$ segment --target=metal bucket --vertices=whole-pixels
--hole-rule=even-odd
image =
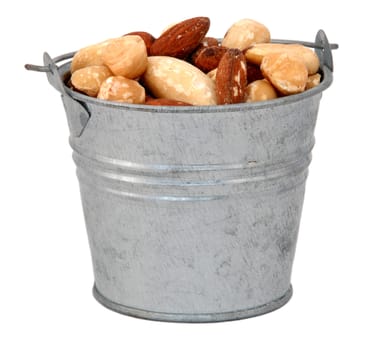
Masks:
[[[71,90],[63,82],[69,71],[70,61],[58,67],[56,63],[73,55],[64,55],[53,60],[45,53],[44,67],[27,66],[28,68],[45,71],[51,84],[61,92],[70,128],[70,141],[77,170],[95,277],[94,296],[104,306],[120,313],[148,319],[182,322],[211,322],[240,319],[267,313],[284,305],[292,295],[290,280],[304,196],[305,184],[314,143],[314,130],[322,91],[329,87],[332,81],[332,57],[329,45],[323,31],[319,31],[314,46],[321,60],[322,81],[319,86],[300,94],[260,103],[215,106],[173,107],[137,105],[114,103],[88,97]]]

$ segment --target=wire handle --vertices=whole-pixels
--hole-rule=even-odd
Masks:
[[[40,66],[29,64],[24,65],[26,69],[40,72],[44,72],[47,74],[47,78],[49,82],[55,89],[61,93],[61,96],[66,113],[70,130],[70,134],[75,137],[80,137],[90,118],[90,113],[82,103],[76,100],[66,91],[64,83],[60,75],[58,67],[56,63],[72,58],[75,53],[74,52],[62,55],[52,59],[46,51],[43,56],[44,66]]]
[[[38,72],[46,72],[46,73],[51,71],[51,67],[48,65],[41,66],[32,64],[25,64],[25,69]],[[65,60],[70,59],[75,55],[76,51],[68,53],[56,57],[52,59],[53,63],[57,63]]]

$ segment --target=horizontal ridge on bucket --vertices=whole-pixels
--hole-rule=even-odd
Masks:
[[[150,171],[142,171],[140,167],[114,168],[110,165],[103,167],[104,163],[93,161],[84,157],[79,153],[74,151],[73,157],[78,169],[79,180],[94,187],[127,197],[161,200],[203,200],[216,199],[230,195],[235,195],[245,192],[246,196],[255,195],[259,192],[273,191],[279,193],[299,184],[305,180],[310,159],[310,153],[301,159],[279,166],[256,167],[252,166],[245,168],[227,168],[223,166],[213,166],[213,170],[206,166],[204,170],[197,170],[193,165],[190,172],[187,167],[180,173],[175,166],[171,172],[168,166],[164,167],[165,171],[154,172]]]

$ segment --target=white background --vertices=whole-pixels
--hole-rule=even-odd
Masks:
[[[365,164],[366,160],[365,63],[364,13],[361,9],[361,1],[334,2],[312,1],[233,1],[211,2],[118,1],[85,2],[77,1],[15,1],[2,5],[0,26],[1,44],[1,123],[0,150],[1,154],[0,285],[0,348],[5,349],[240,349],[365,349],[366,275],[366,210]],[[49,85],[44,74],[24,71],[24,63],[42,64],[42,53],[47,50],[53,57],[105,39],[136,30],[146,30],[157,36],[170,23],[200,15],[209,16],[211,20],[210,36],[222,37],[231,24],[241,18],[253,18],[269,26],[273,38],[313,40],[318,29],[324,29],[330,41],[341,45],[334,53],[334,84],[323,93],[316,131],[316,143],[309,175],[292,279],[295,294],[286,306],[270,314],[246,320],[214,324],[174,324],[139,320],[112,312],[99,305],[91,295],[93,276],[77,181],[68,140],[68,126],[59,94]]]

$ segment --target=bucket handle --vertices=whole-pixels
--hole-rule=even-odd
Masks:
[[[329,68],[331,72],[333,72],[334,66],[333,64],[332,49],[338,49],[338,44],[330,44],[324,31],[325,30],[319,30],[317,33],[315,40],[316,45],[314,48],[320,60],[321,65],[324,66],[324,65],[328,67]]]
[[[66,113],[70,130],[70,134],[75,137],[80,137],[82,134],[90,118],[90,112],[78,101],[71,97],[67,91],[61,78],[56,63],[68,59],[72,58],[75,52],[73,52],[59,56],[53,59],[50,56],[46,51],[43,56],[44,66],[40,66],[29,64],[24,65],[26,69],[41,72],[46,72],[49,83],[58,91],[61,93],[61,96]]]

